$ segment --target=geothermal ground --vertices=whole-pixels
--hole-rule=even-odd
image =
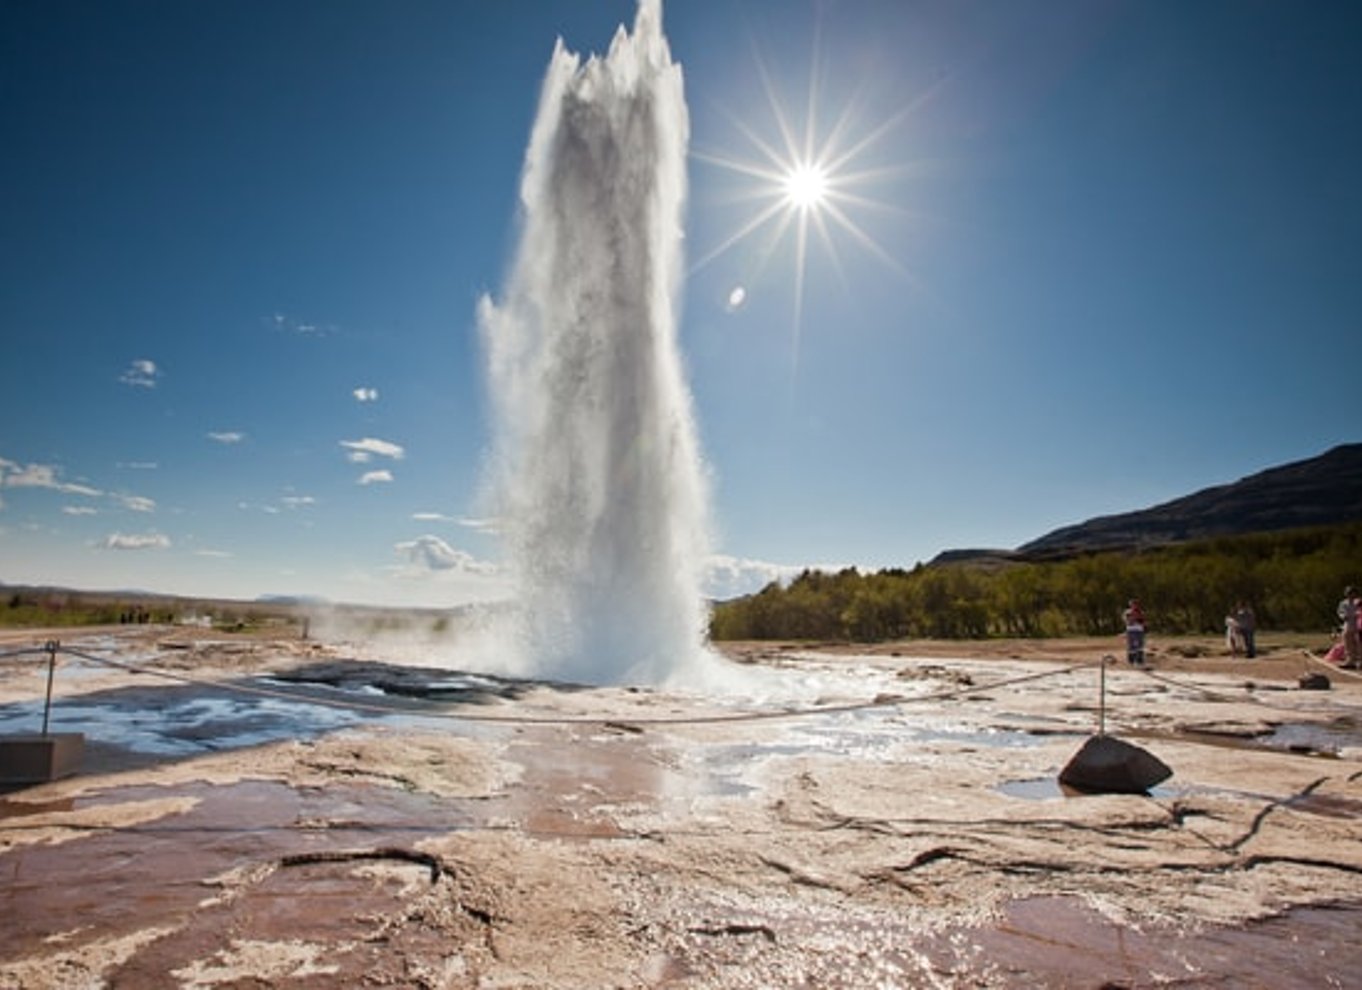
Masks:
[[[1362,678],[1331,671],[1331,691],[1301,691],[1297,678],[1316,667],[1284,639],[1255,661],[1180,655],[1219,650],[1210,640],[1155,644],[1152,671],[1108,668],[1106,730],[1155,752],[1175,773],[1148,796],[1065,795],[1055,777],[1097,722],[1098,660],[1115,642],[900,644],[870,652],[744,645],[727,651],[765,699],[517,682],[381,663],[370,647],[142,630],[62,636],[64,648],[133,665],[142,673],[60,654],[51,729],[87,735],[82,773],[0,798],[0,988],[623,987],[1356,987],[1362,968],[1362,726]],[[38,731],[48,658],[39,652],[0,663],[0,735]],[[44,643],[33,635],[0,641],[0,651]]]

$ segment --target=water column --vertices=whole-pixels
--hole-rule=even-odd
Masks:
[[[502,299],[480,305],[495,423],[493,472],[497,511],[518,594],[506,643],[509,665],[521,673],[598,683],[654,683],[683,680],[690,667],[703,663],[707,609],[700,590],[708,543],[705,478],[676,340],[688,123],[681,68],[673,62],[662,29],[660,0],[641,0],[632,33],[620,27],[605,57],[582,60],[557,42],[544,83],[521,180],[522,237]]]

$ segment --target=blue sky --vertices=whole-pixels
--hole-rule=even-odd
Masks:
[[[1359,439],[1362,289],[1362,78],[1354,64],[1362,11],[1353,3],[1160,2],[673,1],[664,12],[673,55],[684,67],[693,134],[680,338],[714,491],[717,551],[748,582],[805,563],[910,566],[950,547],[1018,545],[1061,525],[1158,502]],[[556,36],[580,52],[603,52],[617,24],[633,22],[633,1],[76,3],[0,3],[0,329],[0,580],[241,597],[283,592],[387,604],[449,604],[503,593],[480,496],[490,431],[475,308],[480,294],[498,292],[515,242],[518,177],[541,80]],[[839,171],[842,217],[809,242],[798,321],[793,238],[772,242],[770,224],[709,257],[751,219],[771,186],[715,161],[758,163],[782,141],[772,100],[801,137],[812,97],[815,144],[857,150]]]

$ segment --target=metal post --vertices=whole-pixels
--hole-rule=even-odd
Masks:
[[[1099,716],[1098,735],[1105,735],[1105,676],[1108,660],[1114,659],[1108,655],[1102,658],[1100,669],[1099,684]]]
[[[48,640],[44,647],[48,652],[49,656],[48,673],[42,731],[44,737],[49,736],[49,727],[55,671],[56,654],[59,647],[59,642],[55,640]]]

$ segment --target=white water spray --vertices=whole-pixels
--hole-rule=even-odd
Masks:
[[[632,34],[620,27],[605,58],[581,59],[558,42],[551,57],[520,183],[524,232],[503,300],[480,303],[497,432],[494,467],[498,511],[518,590],[507,666],[521,673],[597,683],[685,682],[707,657],[703,644],[707,612],[700,588],[708,551],[707,496],[691,408],[676,343],[688,118],[681,75],[662,32],[660,0],[641,0]]]

